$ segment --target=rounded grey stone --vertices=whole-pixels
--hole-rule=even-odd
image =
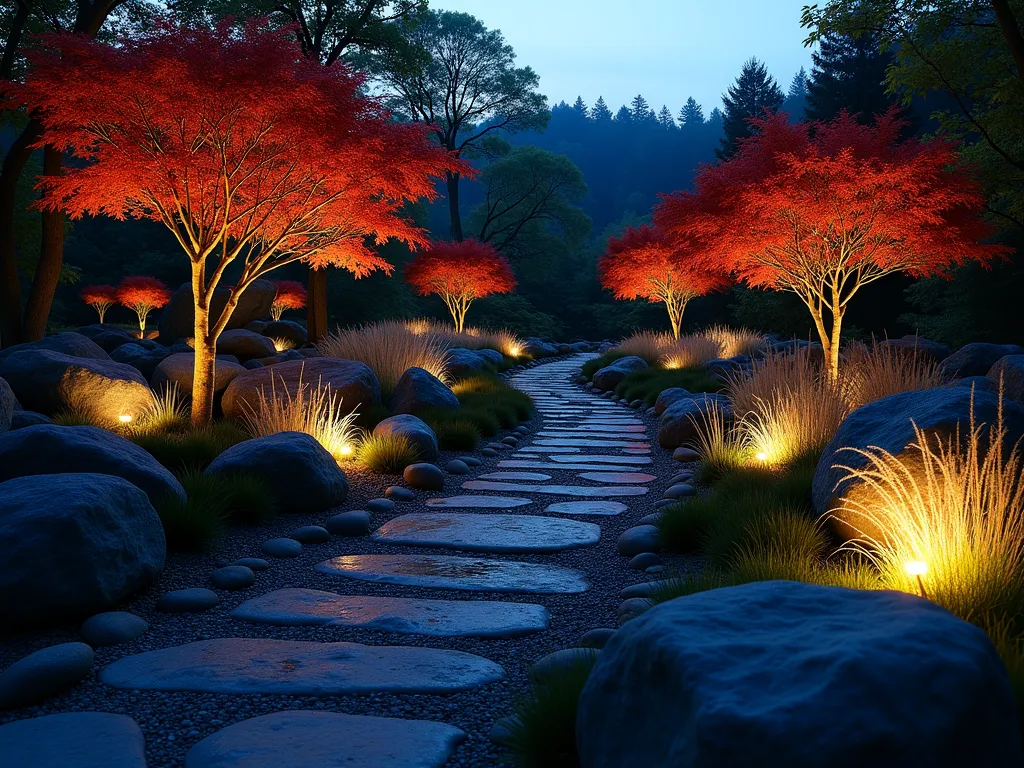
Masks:
[[[637,521],[636,525],[658,525],[662,518],[662,512],[655,512],[644,516]]]
[[[85,642],[94,647],[109,646],[128,642],[140,636],[147,631],[149,625],[144,619],[131,613],[122,611],[111,611],[94,615],[85,621],[79,631]]]
[[[391,486],[385,490],[385,497],[398,502],[410,501],[415,499],[415,492],[407,488],[399,486]]]
[[[219,603],[220,599],[218,595],[210,589],[202,588],[189,588],[168,592],[161,596],[156,605],[157,610],[168,613],[176,613],[199,612],[213,607]]]
[[[325,522],[324,527],[332,534],[340,536],[362,536],[368,534],[370,530],[371,520],[370,512],[363,510],[351,510],[336,515],[330,518]]]
[[[458,459],[454,459],[446,463],[445,469],[449,474],[458,475],[464,475],[469,473],[470,469],[468,465],[462,460]]]
[[[480,453],[484,456],[491,458],[495,457],[499,455],[498,451],[492,448],[486,448],[481,449]]]
[[[596,628],[588,631],[581,637],[578,643],[580,647],[602,649],[608,641],[617,630],[613,628]]]
[[[238,565],[230,565],[215,570],[211,574],[211,583],[218,589],[233,591],[247,588],[255,583],[255,574],[249,567]]]
[[[693,496],[696,492],[693,486],[683,483],[680,484],[672,485],[663,494],[666,499],[679,499]]]
[[[463,462],[470,467],[477,467],[481,465],[481,462],[478,458],[470,456],[461,456],[457,459]]]
[[[631,557],[644,552],[656,552],[660,550],[659,532],[657,527],[645,524],[629,528],[619,536],[617,547],[620,554]]]
[[[677,474],[670,479],[669,484],[672,485],[683,483],[688,483],[692,482],[694,475],[690,472],[682,472]]]
[[[617,620],[620,627],[626,622],[635,618],[648,610],[652,604],[651,599],[644,597],[631,597],[623,601],[619,606],[617,612]]]
[[[265,542],[261,549],[264,554],[272,557],[283,558],[290,558],[299,556],[302,552],[302,544],[291,538],[275,538]]]
[[[510,436],[503,437],[500,442],[506,445],[514,447],[518,445],[519,441],[516,437],[509,435]]]
[[[444,490],[444,475],[438,466],[428,463],[416,463],[406,467],[403,474],[403,479],[412,487],[424,490]]]
[[[262,571],[270,568],[270,563],[261,558],[246,557],[248,558],[241,558],[231,563],[232,565],[249,567],[253,571]]]
[[[290,538],[304,544],[316,544],[328,542],[330,538],[330,533],[326,528],[315,525],[308,525],[297,528],[290,534]]]
[[[367,501],[365,505],[366,509],[372,512],[389,512],[395,510],[395,502],[386,498],[378,498]]]
[[[539,683],[550,679],[562,671],[578,665],[591,666],[597,659],[600,653],[598,649],[588,647],[586,648],[571,648],[559,650],[541,657],[532,666],[530,672],[532,678]]]
[[[686,463],[699,460],[700,457],[698,453],[692,449],[685,447],[678,447],[673,451],[672,458],[677,461]]]
[[[656,510],[660,510],[667,507],[672,506],[678,503],[678,499],[660,499],[655,502],[653,506]]]
[[[658,564],[649,567],[645,569],[645,573],[653,575],[661,573],[665,571],[666,569],[664,565]]]
[[[657,566],[662,564],[662,560],[658,554],[651,552],[643,552],[633,557],[629,563],[629,567],[634,570],[645,570],[652,566]]]
[[[514,431],[520,434],[525,435],[529,434],[529,428],[523,425],[515,427]]]
[[[45,648],[20,659],[0,673],[0,708],[18,708],[41,702],[71,687],[87,676],[92,668],[94,660],[94,650],[84,642],[71,642]]]
[[[128,716],[98,712],[68,712],[16,720],[0,727],[0,755],[5,768],[146,768],[145,745],[143,734],[134,720]]]

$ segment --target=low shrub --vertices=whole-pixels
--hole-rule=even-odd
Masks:
[[[402,435],[380,435],[368,434],[357,447],[357,460],[359,464],[375,472],[382,474],[401,474],[406,467],[419,461],[420,457],[418,449],[408,438]]]
[[[711,376],[704,370],[696,368],[681,368],[675,369],[649,368],[635,371],[627,375],[617,386],[615,391],[617,395],[630,401],[641,399],[649,406],[654,405],[659,394],[666,389],[680,387],[694,393],[703,392],[715,393],[721,391],[724,386],[722,381]]]
[[[460,451],[471,451],[475,449],[480,439],[481,435],[477,425],[471,420],[464,417],[459,416],[446,420],[432,420],[428,422],[438,438],[438,443],[441,450]]]
[[[508,429],[529,418],[533,411],[533,402],[528,395],[512,387],[493,374],[475,374],[456,381],[451,388],[462,406],[459,413],[475,423],[485,437],[493,434],[501,428]],[[487,424],[479,423],[480,414],[488,414]],[[491,421],[496,422],[497,428],[490,430]]]
[[[360,406],[359,412],[355,420],[355,425],[360,428],[366,431],[371,431],[382,421],[392,415],[389,408],[385,405],[381,404],[367,405]]]
[[[156,501],[154,505],[163,526],[168,551],[196,552],[208,551],[220,538],[223,533],[227,515],[225,501],[220,493],[191,492],[185,502],[175,497],[165,497]]]
[[[508,735],[503,744],[511,750],[510,761],[521,768],[571,768],[579,765],[576,744],[576,722],[579,699],[593,666],[593,660],[580,660],[551,673],[543,683],[534,683],[530,695],[516,703],[513,716],[509,718]]]
[[[689,554],[698,552],[715,522],[717,511],[717,501],[709,497],[696,497],[684,502],[665,507],[658,522],[660,542],[665,549],[675,552]]]
[[[149,452],[158,461],[173,472],[179,475],[189,470],[203,470],[221,453],[231,446],[248,439],[250,436],[238,426],[230,422],[217,422],[207,427],[187,427],[184,432],[150,433],[131,435],[131,440]]]
[[[229,522],[250,525],[263,523],[275,516],[278,510],[278,502],[269,484],[257,475],[248,473],[227,475],[214,475],[192,470],[184,473],[179,478],[190,500],[200,500],[207,504],[219,503],[222,507],[223,519]]]

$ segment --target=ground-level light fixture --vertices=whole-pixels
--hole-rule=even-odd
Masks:
[[[927,599],[927,595],[923,583],[923,575],[927,573],[928,568],[926,562],[914,560],[905,563],[904,567],[908,575],[916,578],[919,587],[920,593],[923,598]]]
[[[125,424],[132,422],[133,418],[132,414],[123,413],[118,417],[120,423]]]
[[[758,451],[755,455],[756,460],[760,462],[766,462],[768,458],[767,452],[762,451]]]

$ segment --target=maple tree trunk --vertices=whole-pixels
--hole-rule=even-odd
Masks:
[[[212,422],[213,415],[216,351],[216,339],[211,337],[210,328],[209,303],[205,288],[205,270],[203,264],[193,262],[192,275],[192,285],[195,315],[194,320],[194,368],[191,410],[191,421],[194,426],[206,426]]]
[[[309,343],[315,343],[324,339],[328,333],[327,290],[327,269],[314,269],[310,267],[308,271],[307,316],[307,339]]]
[[[454,241],[461,242],[464,238],[459,207],[459,188],[460,174],[456,173],[447,172],[446,177],[451,229],[451,236]]]
[[[49,315],[62,270],[65,227],[65,214],[60,211],[43,210],[42,215],[42,233],[39,258],[26,304],[21,336],[23,341],[37,341],[44,336]],[[43,153],[43,174],[49,176],[60,175],[62,171],[62,154],[52,146],[45,146]]]
[[[670,297],[665,301],[669,317],[674,339],[678,340],[680,336],[682,318],[685,310],[686,302],[674,297]]]
[[[107,307],[96,307],[99,315],[99,323],[102,325],[104,322],[105,312],[107,311]]]
[[[839,375],[839,357],[842,311],[837,309],[838,301],[833,301],[833,314],[831,331],[826,328],[822,311],[819,306],[805,300],[805,304],[810,311],[822,345],[826,370],[831,380],[836,381]]]
[[[148,314],[148,310],[138,313],[139,322],[140,326],[140,338],[145,338],[145,331]]]
[[[31,155],[30,145],[38,139],[42,125],[31,119],[10,147],[0,170],[0,309],[0,346],[6,347],[20,342],[22,330],[22,300],[18,272],[15,230],[15,216],[17,184],[24,167]]]

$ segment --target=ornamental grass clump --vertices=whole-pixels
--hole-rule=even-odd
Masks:
[[[927,597],[960,617],[989,629],[1008,621],[1018,636],[1022,633],[1021,616],[1024,609],[1024,491],[1020,441],[1009,447],[1001,407],[995,425],[976,424],[972,402],[970,423],[966,434],[957,433],[945,438],[929,435],[915,425],[915,440],[902,457],[879,448],[849,449],[867,461],[861,468],[842,467],[849,477],[864,485],[866,491],[846,500],[837,512],[862,534],[847,545],[876,565],[886,588],[918,593],[923,587]]]
[[[849,346],[844,354],[844,373],[842,386],[851,410],[886,397],[904,392],[930,389],[942,386],[948,381],[936,360],[915,350],[909,350],[886,344],[874,344],[870,347],[862,344]]]
[[[719,357],[728,358],[743,355],[754,357],[765,351],[767,347],[767,341],[764,335],[758,332],[743,328],[736,329],[721,325],[716,325],[710,327],[703,332],[704,336],[717,344],[719,348]]]
[[[650,366],[656,365],[672,346],[675,340],[672,334],[664,332],[640,331],[624,339],[614,350],[619,357],[628,356],[640,357]]]
[[[371,434],[366,436],[358,446],[356,454],[357,462],[368,469],[381,474],[401,474],[408,465],[416,463],[420,460],[420,454],[416,446],[405,436],[396,434],[384,435]]]
[[[400,321],[382,321],[366,325],[342,330],[338,329],[317,345],[320,352],[327,357],[361,361],[372,369],[379,380],[384,398],[388,398],[402,375],[411,367],[420,367],[447,384],[450,380],[447,372],[448,354],[446,345],[429,333],[417,334]]]
[[[700,457],[700,480],[705,483],[712,483],[731,472],[750,463],[751,458],[738,430],[724,409],[715,403],[699,412],[699,416],[689,416],[696,430],[696,436],[692,443],[692,447]]]
[[[243,424],[253,437],[267,436],[284,432],[302,432],[315,438],[339,463],[353,458],[360,438],[360,431],[356,424],[358,412],[344,413],[341,408],[342,399],[333,395],[331,387],[319,380],[316,386],[303,384],[301,374],[294,396],[283,381],[279,392],[272,374],[269,393],[261,386],[254,404],[243,403]]]
[[[665,346],[664,352],[658,360],[658,365],[664,368],[672,369],[695,368],[710,360],[721,358],[721,351],[718,342],[706,337],[698,335],[687,335],[674,340]]]

